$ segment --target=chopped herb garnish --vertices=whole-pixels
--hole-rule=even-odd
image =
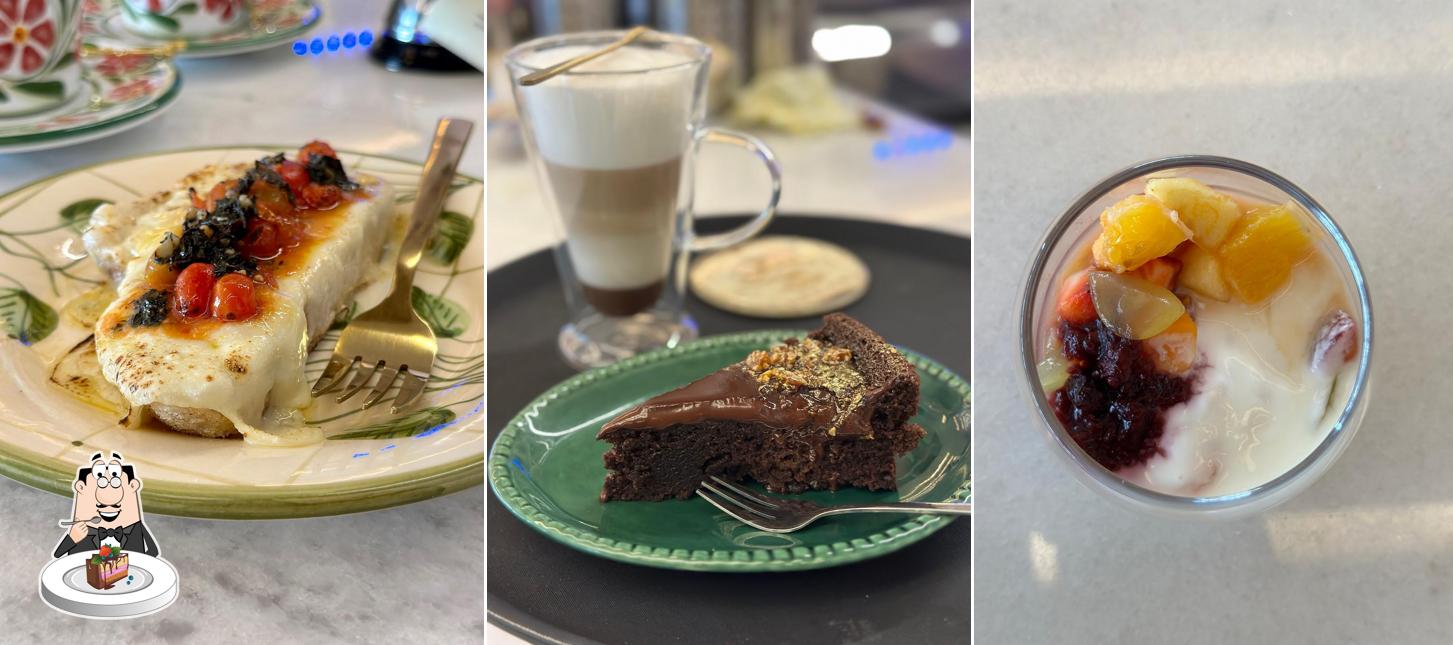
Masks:
[[[184,222],[181,235],[177,240],[171,253],[165,257],[158,255],[156,260],[170,265],[179,270],[198,262],[211,263],[214,268],[214,274],[218,276],[237,271],[251,274],[256,268],[256,263],[237,251],[237,244],[246,235],[248,219],[256,215],[255,211],[241,195],[232,195],[229,191],[229,195],[218,201],[214,210],[209,213],[199,209],[192,212]]]
[[[169,300],[169,292],[150,288],[133,302],[133,313],[129,321],[133,327],[142,326],[157,326],[166,320],[168,314]]]
[[[256,162],[254,168],[247,172],[247,177],[244,181],[249,188],[256,180],[261,180],[278,188],[286,195],[290,204],[296,204],[296,197],[293,193],[291,188],[284,178],[274,169],[274,165],[282,160],[273,161],[267,157]]]
[[[345,191],[351,191],[359,188],[358,184],[350,180],[340,160],[336,158],[313,153],[309,158],[306,165],[310,179],[314,182],[324,185],[334,185]]]

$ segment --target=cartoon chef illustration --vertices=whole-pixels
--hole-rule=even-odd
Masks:
[[[142,521],[142,511],[139,493],[143,484],[136,476],[133,465],[124,463],[120,453],[112,452],[108,458],[102,453],[95,453],[88,465],[77,469],[77,477],[72,487],[74,491],[72,520],[61,523],[70,527],[56,548],[54,556],[58,558],[70,554],[100,550],[103,544],[126,551],[158,556],[158,545]]]

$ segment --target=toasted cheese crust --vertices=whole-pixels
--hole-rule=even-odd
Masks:
[[[93,215],[84,241],[100,267],[117,277],[117,298],[99,318],[94,332],[97,355],[104,377],[118,388],[133,408],[148,407],[158,420],[175,430],[210,437],[244,435],[250,442],[268,444],[300,443],[319,439],[317,430],[303,426],[297,413],[312,401],[303,371],[308,349],[319,339],[359,286],[378,274],[379,259],[396,217],[392,187],[366,174],[355,178],[361,187],[351,200],[331,210],[310,213],[305,217],[308,241],[285,256],[286,263],[272,268],[277,287],[259,290],[260,313],[243,321],[212,321],[179,329],[170,324],[142,328],[128,324],[133,301],[148,289],[146,268],[166,232],[178,230],[191,207],[189,189],[205,190],[220,181],[240,177],[246,166],[206,167],[182,180],[175,190],[128,204],[100,207]]]

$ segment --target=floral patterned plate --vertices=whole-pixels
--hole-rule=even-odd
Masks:
[[[65,304],[101,283],[101,277],[78,239],[91,211],[102,202],[124,202],[168,188],[188,173],[207,164],[247,162],[266,155],[295,148],[297,144],[245,148],[213,148],[171,152],[106,162],[53,176],[0,196],[0,474],[37,488],[68,495],[76,467],[98,451],[118,451],[144,471],[146,511],[188,516],[245,519],[319,516],[369,510],[423,500],[479,484],[483,478],[484,321],[482,211],[483,185],[477,178],[456,177],[437,230],[415,279],[415,306],[440,337],[440,351],[426,395],[411,411],[391,416],[384,405],[360,412],[355,401],[340,406],[324,400],[308,411],[309,422],[322,428],[327,438],[318,445],[294,448],[252,447],[239,440],[206,439],[162,430],[130,430],[117,425],[118,413],[90,405],[50,382],[52,364],[89,335],[91,330],[73,321]],[[396,185],[399,211],[411,209],[422,168],[419,163],[345,152],[339,154],[351,172],[369,173]],[[314,349],[307,364],[310,381],[320,374],[338,334],[335,328]],[[365,310],[383,298],[388,285],[374,284],[360,291],[350,312]]]
[[[0,154],[40,150],[79,144],[119,133],[141,125],[155,118],[172,105],[181,90],[180,72],[168,61],[140,55],[83,57],[81,92],[59,107],[23,117],[0,118]]]
[[[250,0],[250,19],[242,28],[215,35],[191,39],[161,39],[133,32],[125,24],[122,12],[129,10],[121,0],[96,0],[88,4],[88,13],[84,19],[83,30],[89,41],[121,49],[156,46],[178,41],[186,45],[176,56],[183,58],[201,58],[225,56],[257,51],[288,43],[309,32],[320,20],[322,12],[316,0]],[[231,11],[237,0],[197,0],[177,6],[176,11],[213,11]],[[163,30],[176,23],[163,16],[140,14],[137,19],[159,21],[158,26]]]

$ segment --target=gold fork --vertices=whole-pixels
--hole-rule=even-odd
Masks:
[[[439,121],[430,153],[426,162],[408,230],[400,250],[392,291],[380,304],[354,318],[341,333],[328,364],[312,389],[313,396],[325,394],[342,384],[351,371],[353,377],[336,401],[343,402],[365,389],[376,373],[381,374],[361,407],[366,410],[378,403],[402,374],[403,379],[390,411],[395,414],[418,398],[425,388],[439,346],[433,331],[413,308],[412,280],[424,246],[443,207],[448,189],[473,126],[469,120],[445,118]]]

